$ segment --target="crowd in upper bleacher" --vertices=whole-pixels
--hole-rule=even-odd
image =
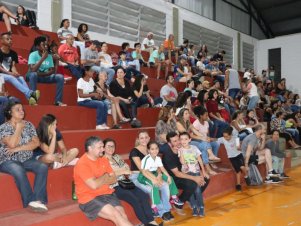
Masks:
[[[69,165],[76,165],[74,169],[74,178],[80,209],[92,220],[101,217],[111,220],[117,225],[131,225],[119,200],[129,202],[143,225],[157,225],[153,217],[161,217],[165,222],[174,219],[171,203],[178,214],[185,214],[182,209],[185,203],[189,201],[193,216],[205,216],[204,203],[202,194],[210,182],[210,177],[219,173],[219,146],[223,144],[236,174],[236,190],[242,191],[241,173],[248,185],[254,185],[251,171],[257,164],[266,163],[267,171],[264,181],[268,183],[279,183],[288,177],[284,171],[285,147],[300,148],[300,96],[287,89],[285,78],[277,81],[272,70],[264,71],[260,74],[255,74],[253,69],[246,69],[242,77],[224,58],[226,54],[224,49],[212,54],[205,44],[197,46],[185,39],[182,45],[176,47],[173,33],[162,43],[155,45],[153,32],[149,32],[141,43],[136,42],[132,51],[128,42],[121,43],[120,53],[111,53],[106,42],[91,39],[88,33],[88,24],[81,23],[75,36],[69,28],[71,22],[67,19],[62,20],[61,25],[57,32],[60,43],[50,40],[47,35],[36,37],[28,60],[28,74],[22,75],[17,71],[18,53],[12,50],[13,41],[9,18],[15,19],[18,25],[37,28],[34,12],[25,10],[23,6],[18,7],[16,16],[4,6],[0,6],[0,12],[9,32],[1,33],[0,68],[0,99],[1,105],[0,124],[0,171],[13,176],[21,195],[24,208],[29,206],[36,211],[47,211],[47,195],[46,188],[48,167],[56,169]],[[57,125],[57,120],[53,114],[44,115],[37,128],[24,119],[25,115],[22,105],[17,98],[10,96],[5,89],[5,82],[10,83],[26,97],[29,105],[38,105],[40,96],[45,94],[38,91],[38,83],[56,83],[56,91],[53,103],[64,108],[63,97],[64,84],[71,79],[76,79],[77,101],[79,106],[96,109],[96,130],[110,129],[107,123],[108,114],[112,114],[113,122],[112,129],[120,129],[123,123],[130,123],[133,128],[142,127],[142,123],[137,117],[137,107],[159,107],[160,111],[155,129],[155,140],[151,141],[148,133],[144,130],[138,133],[137,140],[129,154],[130,166],[114,151],[119,142],[109,138],[102,140],[96,136],[86,139],[85,148],[86,153],[78,159],[79,148],[67,149]],[[166,83],[160,90],[160,96],[153,96],[147,84],[149,76],[142,72],[144,67],[155,68],[156,78],[160,79],[163,72]],[[36,173],[34,189],[31,188],[26,175],[27,170]],[[176,90],[175,81],[187,84],[184,90]],[[147,197],[145,193],[149,195],[151,202],[149,206]],[[272,135],[269,139],[267,133]]]

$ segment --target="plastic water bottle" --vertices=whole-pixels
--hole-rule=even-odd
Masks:
[[[76,195],[75,188],[75,184],[73,180],[72,182],[72,200],[78,200],[77,196]]]

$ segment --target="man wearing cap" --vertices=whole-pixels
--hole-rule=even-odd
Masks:
[[[150,31],[147,35],[146,39],[145,37],[142,43],[142,50],[149,51],[151,55],[152,51],[156,49],[154,40],[153,39],[153,33],[151,32]]]
[[[67,63],[67,67],[68,69],[71,73],[74,76],[78,79],[81,78],[84,72],[83,68],[79,65],[79,55],[76,47],[73,46],[74,42],[74,36],[71,34],[70,34],[66,36],[66,42],[65,44],[61,44],[58,50],[58,53],[62,60],[66,63]]]
[[[84,66],[91,66],[91,69],[97,73],[101,72],[99,71],[104,71],[106,72],[108,76],[107,85],[109,85],[113,79],[115,74],[115,71],[111,68],[102,67],[101,65],[101,61],[98,55],[98,48],[100,48],[101,44],[99,41],[95,40],[94,40],[89,47],[85,49],[81,57],[81,61]]]

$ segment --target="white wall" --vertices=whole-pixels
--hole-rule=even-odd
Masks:
[[[256,61],[257,60],[256,68],[259,73],[263,69],[268,69],[268,50],[275,48],[281,48],[281,76],[287,78],[287,85],[288,89],[292,90],[295,92],[301,93],[301,79],[300,72],[299,68],[301,63],[301,46],[300,42],[301,38],[301,33],[299,34],[289,35],[276,38],[272,39],[262,40],[258,41],[257,49],[256,53],[257,53]]]
[[[184,19],[191,22],[203,27],[223,34],[229,36],[233,38],[233,67],[237,69],[242,69],[237,67],[238,63],[237,42],[237,36],[239,32],[235,30],[202,16],[185,9],[179,7],[163,0],[129,0],[138,4],[144,5],[158,11],[162,12],[166,14],[166,33],[167,37],[170,33],[173,33],[173,7],[179,8],[179,40],[182,40],[183,36],[183,21]],[[43,22],[38,24],[41,29],[50,30],[52,29],[50,7],[40,7],[44,4],[49,0],[38,0],[38,15],[45,15]],[[124,40],[120,38],[111,37],[93,32],[89,32],[91,38],[96,39],[114,44],[120,45]],[[242,41],[254,45],[254,64],[256,69],[256,56],[257,42],[258,40],[250,36],[241,33],[241,50],[242,52]],[[62,18],[71,18],[71,4],[72,0],[64,0],[62,6]],[[72,28],[71,29],[76,35],[77,31],[77,28]],[[243,54],[241,53],[241,60],[240,65],[242,65],[242,58]],[[129,44],[133,45],[134,41]],[[72,19],[71,21],[71,27],[72,27]],[[56,1],[58,0],[51,0]]]

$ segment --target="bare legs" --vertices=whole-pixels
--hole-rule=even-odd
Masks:
[[[134,226],[128,220],[123,208],[124,207],[118,206],[115,207],[109,204],[108,204],[104,206],[98,214],[99,217],[112,221],[116,226]]]
[[[0,13],[4,14],[3,15],[3,19],[6,26],[8,32],[11,32],[11,25],[10,18],[16,19],[16,16],[5,7],[6,6],[1,6],[0,9]]]

